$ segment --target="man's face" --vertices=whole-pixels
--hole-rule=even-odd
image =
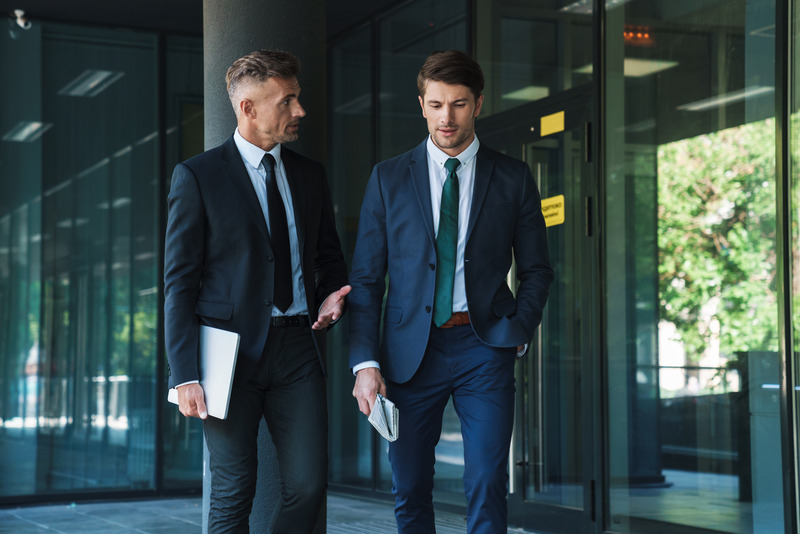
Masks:
[[[280,78],[272,77],[261,83],[256,83],[246,92],[246,99],[242,101],[243,111],[250,123],[252,138],[248,140],[265,150],[269,150],[277,144],[295,141],[298,137],[299,120],[307,114],[299,102],[300,87],[296,78]]]
[[[428,130],[434,143],[443,151],[451,156],[456,156],[469,146],[474,138],[474,120],[479,115],[483,100],[483,94],[476,100],[472,92],[468,87],[461,85],[454,85],[428,80],[426,86],[424,97],[420,96],[419,101],[422,108],[422,112],[427,121]]]

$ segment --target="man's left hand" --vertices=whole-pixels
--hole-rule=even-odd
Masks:
[[[329,295],[325,300],[320,308],[318,317],[316,321],[311,327],[315,330],[321,330],[326,328],[332,323],[340,318],[344,311],[346,296],[351,291],[351,285],[346,285],[339,290]]]

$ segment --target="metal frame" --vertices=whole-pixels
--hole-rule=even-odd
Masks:
[[[798,28],[793,27],[793,18],[796,14],[796,2],[778,0],[776,4],[775,64],[776,158],[776,244],[777,248],[778,290],[779,352],[781,356],[781,377],[780,402],[784,508],[784,529],[787,534],[796,534],[798,530],[797,476],[798,466],[797,450],[796,377],[796,366],[793,317],[796,312],[792,305],[792,207],[792,189],[800,185],[792,183],[791,129],[793,70],[794,59],[792,37]]]

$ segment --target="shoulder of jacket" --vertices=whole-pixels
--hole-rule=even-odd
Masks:
[[[376,166],[380,172],[390,172],[407,167],[413,161],[413,154],[416,149],[413,149],[406,152],[379,162]]]

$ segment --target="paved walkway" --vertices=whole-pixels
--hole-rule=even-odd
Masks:
[[[166,498],[154,500],[35,506],[0,509],[0,533],[27,534],[41,533],[54,534],[107,534],[112,533],[133,534],[201,534],[202,518],[202,503],[200,497],[192,498]],[[397,534],[391,503],[361,499],[346,495],[328,493],[328,534]],[[458,514],[437,511],[437,534],[463,534],[466,530],[465,518]],[[520,529],[509,529],[509,534],[534,534]]]

